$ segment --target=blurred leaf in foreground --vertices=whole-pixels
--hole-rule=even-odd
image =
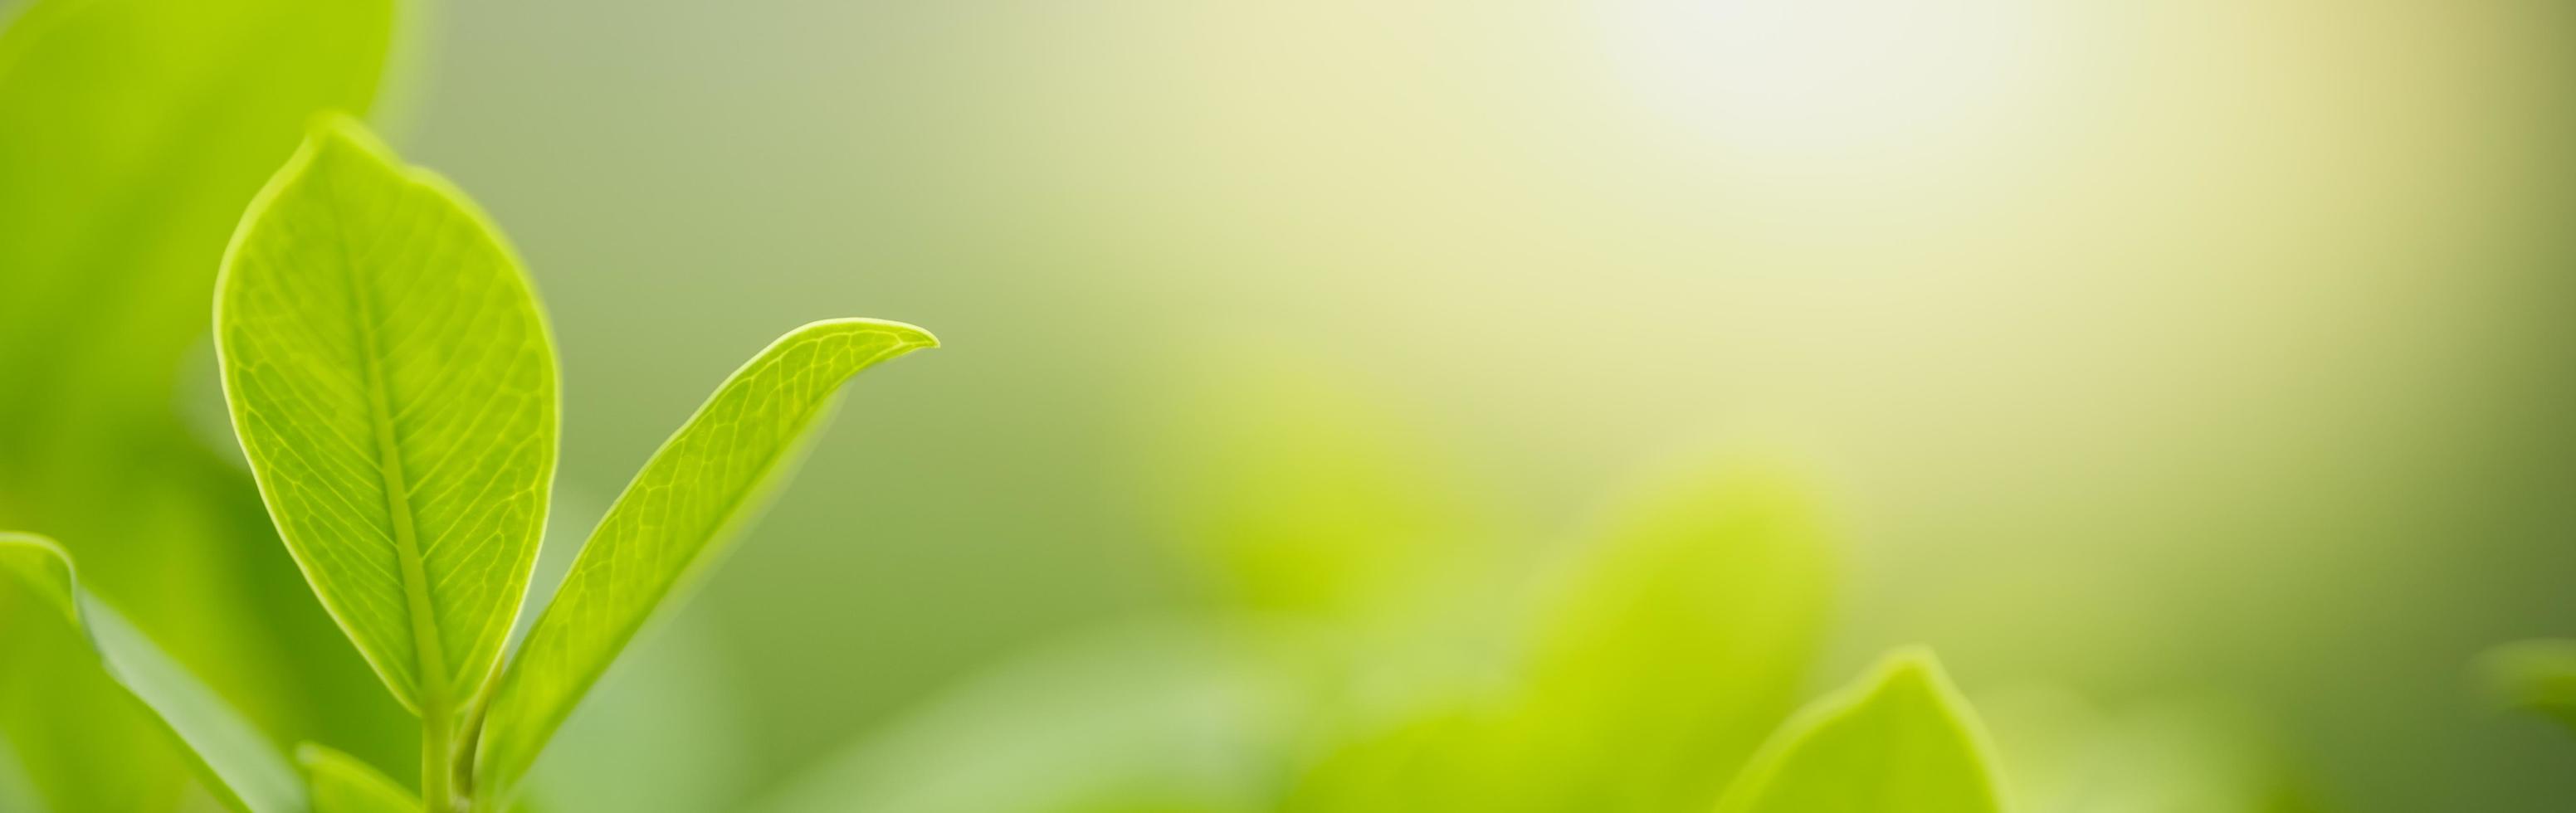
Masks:
[[[298,813],[306,804],[301,782],[263,735],[108,606],[85,594],[75,577],[71,560],[51,540],[27,534],[0,533],[0,570],[71,625],[86,632],[105,671],[154,714],[166,730],[184,744],[210,785],[229,806],[254,813]]]
[[[1778,732],[1731,787],[1718,807],[1719,813],[1994,813],[2004,808],[1982,727],[1928,652],[1906,650],[1891,656],[1860,682],[1811,705]]]
[[[1704,466],[1665,476],[1617,508],[1609,528],[1574,569],[1575,579],[1542,617],[1522,708],[1503,733],[1527,754],[1495,785],[1517,788],[1540,809],[1661,811],[1701,808],[1714,803],[1728,778],[1792,710],[1828,623],[1835,569],[1821,518],[1803,489],[1787,476],[1743,466]]]
[[[313,743],[306,743],[298,747],[297,757],[310,780],[313,813],[410,813],[421,810],[422,802],[408,790],[371,766],[336,750]]]

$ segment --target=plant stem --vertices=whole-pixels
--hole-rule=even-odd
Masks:
[[[425,809],[430,813],[450,813],[455,810],[452,786],[452,754],[453,718],[443,698],[433,698],[424,703],[422,718],[422,748],[421,789]]]

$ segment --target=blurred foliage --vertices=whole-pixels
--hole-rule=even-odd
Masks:
[[[294,146],[308,117],[325,108],[367,109],[393,39],[394,10],[386,0],[44,0],[19,11],[0,35],[0,200],[0,391],[0,503],[0,526],[46,533],[70,548],[93,588],[280,739],[323,738],[387,758],[410,742],[399,708],[374,696],[364,665],[343,648],[276,541],[244,473],[189,426],[178,405],[202,365],[215,265],[249,195]],[[9,728],[21,754],[72,754],[69,736],[138,755],[132,781],[97,785],[125,793],[163,781],[149,766],[164,748],[145,729],[119,723],[142,717],[72,701],[102,693],[77,671],[12,670],[10,704],[23,712]],[[18,647],[15,615],[0,617],[0,637]]]
[[[2530,640],[2499,647],[2485,654],[2481,666],[2492,696],[2509,707],[2540,714],[2576,730],[2576,640]]]
[[[1246,385],[1234,408],[1175,432],[1196,439],[1228,420],[1246,437],[1268,431],[1294,440],[1260,444],[1170,443],[1174,471],[1234,471],[1207,503],[1176,507],[1204,528],[1255,526],[1254,518],[1294,518],[1250,548],[1225,533],[1184,537],[1224,604],[1175,621],[1092,632],[1002,668],[823,763],[750,809],[765,811],[867,810],[900,813],[1147,811],[1661,811],[1730,809],[1805,813],[1870,810],[1879,798],[1909,798],[1941,810],[1999,810],[2005,793],[1989,771],[1982,730],[1925,654],[1899,654],[1856,685],[1793,716],[1827,629],[1835,571],[1831,530],[1800,479],[1770,466],[1701,461],[1664,470],[1608,511],[1609,518],[1531,589],[1499,595],[1441,585],[1496,554],[1434,527],[1390,538],[1372,517],[1423,515],[1399,506],[1437,499],[1377,475],[1384,439],[1407,437],[1363,398],[1301,371]],[[2035,811],[2270,811],[2272,766],[2246,766],[2251,783],[2165,784],[2155,763],[2088,765],[2082,778],[2044,760],[2058,781],[2087,783],[2081,796],[2053,796]],[[1228,586],[1265,583],[1261,569],[1280,568],[1313,595],[1351,595],[1360,585],[1462,604],[1444,609],[1397,602],[1357,613],[1341,602],[1289,602]],[[2238,740],[2220,735],[2195,744],[2215,755]],[[1363,528],[1364,545],[1314,529]],[[1412,587],[1377,584],[1389,572],[1409,573]],[[1407,540],[1449,538],[1430,555]],[[1345,557],[1406,559],[1401,569]],[[2077,716],[2038,715],[2055,727]]]
[[[135,701],[152,715],[152,736],[131,745],[147,750],[157,745],[180,744],[185,758],[200,770],[206,788],[234,809],[262,813],[301,810],[305,804],[302,782],[257,729],[114,610],[89,594],[75,575],[73,563],[54,541],[31,535],[0,532],[0,571],[12,577],[12,587],[37,598],[55,620],[75,630],[95,650],[87,656],[45,662],[80,681],[98,670],[118,685],[121,697]],[[67,805],[93,791],[71,785],[72,774],[39,774],[32,779],[60,804]]]
[[[1981,4],[1968,41],[2013,85],[1986,133],[1927,141],[1838,97],[1817,108],[1864,118],[1763,120],[1703,78],[1656,76],[1600,94],[1604,32],[1655,46],[1642,62],[1721,59],[1665,1],[1242,5],[1153,0],[1066,12],[1055,4],[460,2],[421,144],[526,223],[543,279],[596,340],[567,343],[567,398],[619,405],[565,454],[573,485],[609,490],[744,342],[812,309],[899,302],[975,338],[906,435],[867,442],[925,462],[899,480],[827,462],[735,580],[609,675],[536,774],[548,801],[662,811],[728,808],[839,736],[866,758],[816,763],[784,807],[1224,811],[1450,800],[1486,791],[1457,761],[1540,762],[1546,744],[1448,745],[1586,704],[1618,717],[1652,704],[1550,697],[1543,663],[1615,533],[1563,558],[1524,549],[1586,484],[1685,427],[1749,412],[1859,476],[1854,548],[1828,582],[1851,620],[1808,657],[1837,670],[1891,640],[1939,642],[1993,723],[2023,811],[2444,810],[2557,810],[2571,782],[2559,732],[2480,720],[2456,698],[2461,654],[2566,615],[2568,331],[2566,8],[2556,4]],[[408,761],[408,726],[307,596],[224,443],[174,406],[206,398],[203,302],[224,229],[312,108],[370,106],[391,36],[383,3],[0,0],[0,523],[61,536],[104,597],[282,741],[325,738],[378,765]],[[0,589],[0,668],[0,689],[0,810],[47,804],[34,777],[63,778],[69,811],[212,806],[68,627]],[[1224,381],[1147,480],[1103,475],[1136,388],[1191,374],[1138,350],[1246,330],[1286,335],[1317,356],[1406,378],[1377,392],[1437,393],[1431,426],[1352,419],[1354,397],[1301,378]],[[1833,32],[1787,12],[1745,30],[1786,35],[1748,58],[1830,63]],[[1983,691],[2009,675],[2099,695],[2021,711]],[[1422,442],[1447,432],[1480,437],[1470,490]],[[1065,629],[1179,613],[1075,634],[947,688],[958,670]],[[1164,562],[1122,545],[1153,530],[1200,601],[1164,602]],[[1886,65],[1926,65],[1952,30],[1898,38]],[[1662,794],[1693,793],[1671,764],[1620,765]],[[2504,696],[2545,706],[2552,678],[2514,668]],[[1833,71],[1819,89],[1888,90],[1877,74]],[[1167,503],[1138,523],[1108,507],[1133,491]],[[2174,695],[2253,701],[2260,713],[2220,714]],[[709,329],[670,329],[679,308],[707,308]],[[1551,782],[1585,782],[1595,769],[1542,764]],[[1787,701],[1810,697],[1817,670],[1801,663]],[[849,645],[813,650],[815,617]]]

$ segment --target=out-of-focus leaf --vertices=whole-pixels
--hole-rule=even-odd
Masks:
[[[184,745],[211,786],[228,806],[254,813],[297,813],[307,806],[301,783],[267,739],[116,612],[82,591],[68,556],[52,540],[28,534],[0,533],[0,569],[86,635],[105,671],[153,713],[168,732]]]
[[[1288,727],[1300,717],[1293,690],[1279,679],[1280,669],[1244,643],[1266,638],[1262,630],[1192,625],[1135,627],[1089,634],[1045,649],[966,684],[858,745],[811,768],[747,810],[762,813],[865,811],[872,813],[1245,813],[1268,809],[1264,797]]]
[[[2482,658],[2482,670],[2492,693],[2510,707],[2538,713],[2576,731],[2576,641],[2545,639],[2518,642],[2494,648]]]
[[[46,0],[30,7],[0,35],[0,117],[15,124],[0,132],[0,260],[0,375],[49,397],[0,402],[0,447],[50,464],[124,445],[113,433],[132,423],[166,424],[181,355],[203,336],[212,271],[244,203],[292,148],[307,119],[320,109],[364,110],[372,101],[391,38],[395,9],[387,0]]]
[[[218,291],[216,342],[236,428],[278,528],[318,594],[400,701],[450,714],[487,682],[521,602],[540,539],[557,446],[556,378],[550,340],[525,274],[496,231],[463,195],[436,176],[405,166],[352,119],[327,116],[251,206],[224,263]]]
[[[1331,613],[1378,609],[1389,599],[1412,600],[1440,587],[1432,577],[1467,563],[1455,555],[1457,543],[1477,530],[1419,438],[1386,414],[1385,406],[1366,401],[1330,377],[1288,365],[1229,358],[1222,368],[1202,377],[1208,390],[1157,422],[1151,471],[1163,479],[1151,490],[1186,563],[1195,567],[1222,601],[1260,611]]]
[[[1726,793],[1718,813],[1998,813],[2004,806],[1981,726],[1928,652],[1908,651],[1892,655],[1862,681],[1803,710],[1766,744]]]
[[[383,747],[408,741],[398,707],[376,700],[362,661],[338,646],[331,622],[296,586],[301,580],[278,548],[246,476],[182,422],[173,406],[203,357],[214,271],[243,206],[294,146],[316,110],[370,108],[397,20],[393,0],[38,0],[12,3],[0,36],[0,237],[0,394],[0,436],[0,526],[40,529],[62,539],[81,560],[86,584],[161,637],[170,652],[273,731]],[[116,721],[95,716],[49,724],[38,707],[18,721],[105,737]],[[148,785],[139,762],[127,765],[123,787]],[[54,713],[83,714],[72,704],[55,703]],[[121,736],[156,737],[147,724]]]
[[[1516,758],[1484,784],[1505,796],[1493,804],[1528,804],[1531,808],[1657,811],[1703,808],[1716,800],[1724,784],[1791,710],[1828,619],[1834,564],[1822,524],[1806,493],[1786,477],[1746,468],[1712,466],[1665,478],[1623,506],[1566,591],[1542,619],[1522,707],[1492,737],[1517,749]]]
[[[872,365],[937,343],[931,334],[909,325],[864,318],[815,322],[787,333],[734,373],[648,461],[587,541],[564,582],[503,674],[492,700],[474,763],[479,802],[503,801],[533,763],[545,742],[660,604],[719,554],[766,501],[834,406],[841,383]]]
[[[199,771],[184,744],[167,735],[160,721],[107,671],[86,631],[61,621],[60,609],[12,576],[0,572],[0,733],[0,748],[14,752],[0,757],[15,763],[0,770],[0,801],[0,811],[170,810],[198,780]]]
[[[418,813],[423,804],[417,796],[370,765],[339,751],[314,743],[304,743],[297,748],[297,758],[309,778],[313,813]]]
[[[1291,782],[1278,809],[1284,813],[1344,813],[1348,811],[1402,810],[1507,809],[1523,786],[1513,777],[1496,772],[1491,750],[1481,747],[1499,732],[1487,709],[1455,697],[1451,703],[1429,702],[1409,715],[1381,725],[1363,725],[1347,731],[1325,733],[1328,744]]]

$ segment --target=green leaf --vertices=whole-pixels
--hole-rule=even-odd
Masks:
[[[438,718],[477,694],[488,680],[526,589],[542,526],[557,447],[556,377],[550,339],[521,266],[486,219],[458,192],[433,174],[406,167],[352,119],[320,119],[306,143],[254,200],[225,257],[217,292],[216,341],[235,427],[278,529],[322,601],[401,703]]]
[[[1996,813],[2004,808],[1982,727],[1928,652],[1910,649],[1890,656],[1866,679],[1808,707],[1779,731],[1732,786],[1717,809],[1723,813]]]
[[[813,322],[783,336],[734,373],[650,459],[594,530],[551,603],[535,623],[494,693],[475,761],[478,800],[503,801],[557,727],[659,605],[721,553],[777,487],[832,407],[842,382],[876,363],[937,343],[931,335],[911,325],[864,319]]]
[[[1820,513],[1796,479],[1755,465],[1705,464],[1662,475],[1620,507],[1564,594],[1543,616],[1522,706],[1494,738],[1519,749],[1510,767],[1480,771],[1509,778],[1470,784],[1502,791],[1492,805],[1646,811],[1705,809],[1772,730],[1796,708],[1801,686],[1829,619],[1836,567]]]
[[[297,758],[310,779],[314,813],[418,813],[423,804],[415,794],[364,762],[341,752],[315,743],[303,743],[297,750]]]
[[[2481,669],[2493,695],[2509,707],[2538,713],[2576,731],[2576,641],[2543,639],[2517,642],[2495,648],[2482,657]]]
[[[10,573],[43,602],[86,633],[105,671],[157,717],[165,729],[187,748],[212,790],[233,809],[261,813],[297,813],[307,807],[302,784],[265,737],[110,607],[85,593],[78,583],[72,561],[53,540],[28,534],[0,532],[0,570]]]

